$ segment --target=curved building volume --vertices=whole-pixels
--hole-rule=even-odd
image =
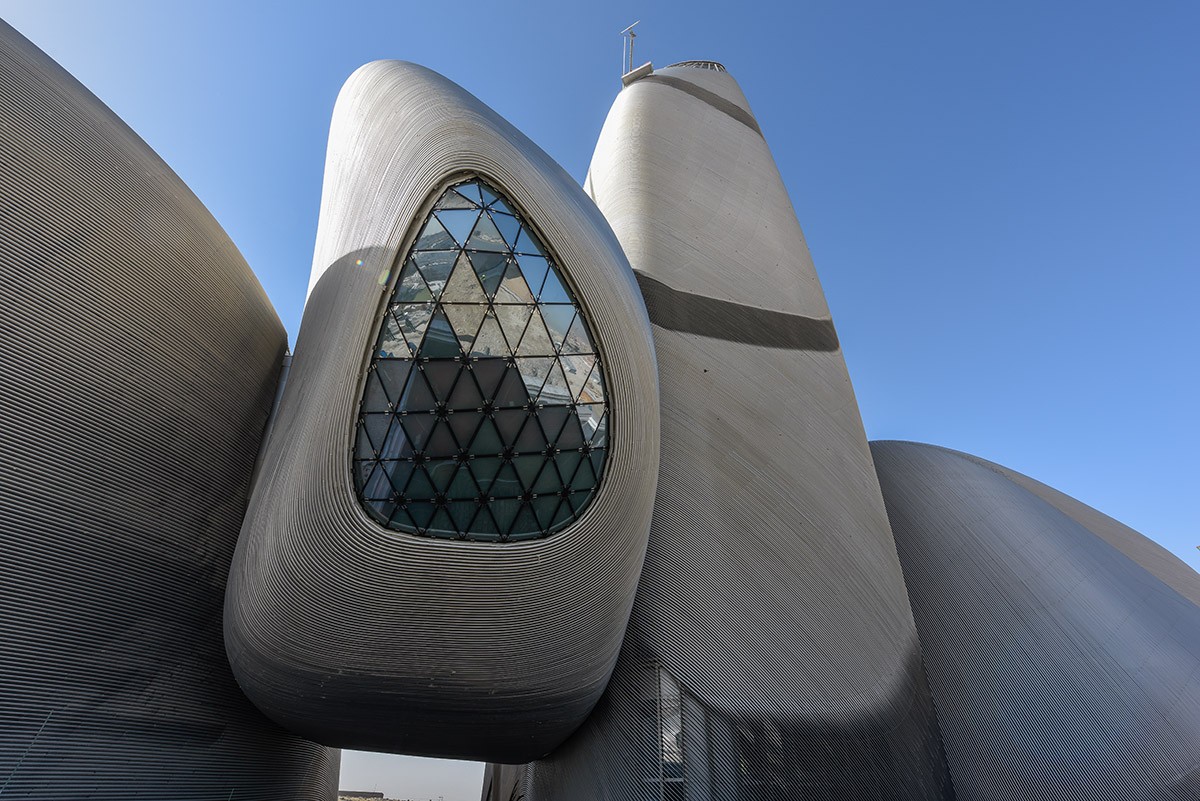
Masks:
[[[225,583],[287,339],[259,283],[219,225],[168,167],[98,99],[10,27],[0,22],[0,394],[5,412],[0,431],[0,609],[0,796],[51,801],[66,799],[329,799],[336,788],[338,753],[287,733],[257,711],[237,688],[223,649],[221,619]]]
[[[244,691],[267,715],[306,737],[334,746],[518,763],[549,753],[583,722],[605,687],[621,645],[646,546],[658,461],[658,401],[654,351],[644,305],[621,247],[592,201],[545,153],[463,89],[424,68],[400,62],[376,62],[359,69],[344,86],[334,113],[310,293],[289,378],[231,574],[225,620],[228,655]]]
[[[739,87],[726,71],[680,66],[655,71],[621,91],[603,128],[586,184],[628,254],[647,300],[661,377],[662,457],[649,546],[624,647],[607,694],[587,723],[567,744],[520,776],[495,767],[493,799],[519,785],[528,799],[832,799],[859,798],[928,799],[953,797],[904,583],[846,369],[807,248],[766,143]]]
[[[956,790],[962,799],[1070,799],[1183,801],[1200,798],[1200,609],[1194,600],[1200,592],[1200,578],[1176,558],[1135,531],[1054,490],[1004,467],[955,451],[907,442],[874,442],[872,450],[904,570],[945,738],[947,755]]]

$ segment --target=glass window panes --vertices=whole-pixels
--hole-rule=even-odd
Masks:
[[[586,320],[552,255],[516,204],[479,178],[458,182],[439,196],[428,218],[420,222],[414,245],[398,264],[398,275],[379,327],[361,400],[352,455],[355,487],[366,510],[381,526],[432,537],[504,542],[544,537],[573,523],[590,501],[603,474],[611,417],[600,360]]]

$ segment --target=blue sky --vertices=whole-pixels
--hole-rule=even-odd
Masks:
[[[401,58],[430,66],[478,95],[582,180],[599,129],[619,86],[622,27],[641,18],[638,57],[662,65],[692,57],[723,61],[743,86],[778,162],[825,287],[870,437],[921,440],[969,451],[1036,477],[1129,524],[1200,569],[1200,469],[1196,467],[1200,276],[1200,47],[1200,3],[952,2],[667,3],[238,3],[0,1],[0,14],[102,98],[160,153],[225,226],[265,286],[294,342],[311,262],[329,117],[338,88],[358,65],[377,58]],[[353,757],[342,784],[367,783],[403,797],[477,799],[477,769],[450,766],[468,792],[430,763]]]

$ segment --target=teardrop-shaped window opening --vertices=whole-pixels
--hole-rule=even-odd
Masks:
[[[535,226],[509,196],[476,176],[440,191],[429,214],[413,226],[413,244],[398,262],[397,277],[381,316],[355,425],[352,473],[357,495],[372,518],[390,529],[431,537],[490,542],[511,542],[545,537],[570,525],[583,513],[603,476],[613,413],[591,327],[561,267]]]

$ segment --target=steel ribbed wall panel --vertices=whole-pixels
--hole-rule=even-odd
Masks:
[[[932,446],[900,442],[876,442],[871,445],[907,582],[944,733],[949,766],[960,798],[972,801],[1005,799],[1128,801],[1192,801],[1200,797],[1200,608],[1189,598],[1200,592],[1200,576],[1131,529],[1031,479],[976,457]]]
[[[258,713],[240,692],[227,665],[221,634],[222,597],[286,337],[259,284],[219,225],[163,162],[94,96],[10,27],[0,22],[0,394],[4,411],[0,435],[0,797],[39,799],[330,799],[336,789],[337,753],[290,735]]]
[[[622,90],[603,129],[587,184],[620,240],[646,292],[659,363],[662,427],[660,475],[649,547],[624,647],[608,691],[585,726],[549,758],[532,763],[525,778],[528,799],[763,800],[878,798],[953,799],[911,611],[850,382],[811,260],[775,166],[741,92],[729,74],[683,67],[658,71]]]
[[[226,640],[235,672],[247,693],[270,717],[315,740],[346,747],[522,763],[548,752],[579,726],[604,689],[619,650],[645,550],[659,456],[657,380],[650,329],[636,282],[618,243],[594,204],[546,154],[470,94],[429,70],[399,62],[376,62],[357,70],[343,89],[334,112],[311,288],[289,378],[239,545],[226,603]],[[362,383],[398,258],[407,250],[442,187],[465,175],[478,175],[511,199],[532,221],[573,287],[603,358],[614,421],[604,479],[582,518],[546,539],[517,543],[447,541],[387,530],[367,516],[352,487],[350,453]]]

